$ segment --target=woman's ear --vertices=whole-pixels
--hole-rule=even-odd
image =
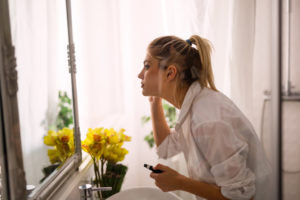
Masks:
[[[174,79],[175,79],[175,78],[177,74],[177,70],[176,66],[172,65],[169,65],[166,70],[167,74],[167,77],[166,77],[168,81],[170,81]]]

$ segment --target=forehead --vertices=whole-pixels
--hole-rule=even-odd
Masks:
[[[153,64],[159,63],[158,62],[158,60],[153,57],[150,53],[147,53],[144,61],[144,65],[146,63],[150,64],[148,63]]]

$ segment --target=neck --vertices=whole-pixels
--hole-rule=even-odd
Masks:
[[[169,91],[167,95],[163,97],[163,98],[178,109],[181,109],[182,104],[184,100],[186,94],[188,90],[188,87],[186,87],[182,89],[179,91],[177,91],[175,87],[173,89],[169,90],[167,91]]]

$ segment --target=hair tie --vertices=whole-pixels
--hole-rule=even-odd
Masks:
[[[192,45],[192,44],[191,40],[187,39],[186,41],[191,47]]]

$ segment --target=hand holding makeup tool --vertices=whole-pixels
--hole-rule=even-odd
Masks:
[[[157,169],[157,170],[153,168],[153,166],[146,164],[144,164],[144,167],[150,170],[155,173],[161,173],[164,171]]]

